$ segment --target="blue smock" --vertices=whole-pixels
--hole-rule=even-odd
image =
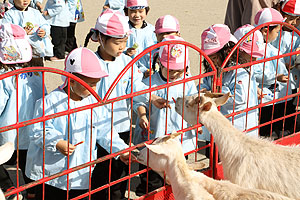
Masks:
[[[250,75],[248,71],[240,67],[239,69],[223,73],[222,82],[222,93],[226,93],[230,92],[230,94],[235,96],[229,98],[226,104],[221,107],[220,111],[223,115],[227,115],[232,113],[256,106],[258,105],[257,88],[254,77],[252,75],[249,80]],[[234,116],[234,120],[232,117],[228,118],[233,124],[236,128],[242,131],[249,129],[253,127],[258,126],[258,109],[255,109],[248,112],[244,112],[240,114]],[[200,86],[200,89],[206,89],[211,92],[212,88],[211,82],[213,77],[209,76],[203,78],[203,82]],[[210,141],[210,137],[209,133],[205,127],[203,129],[203,134],[199,135],[199,139]],[[258,137],[258,128],[246,133],[246,134],[251,136]],[[249,89],[249,96],[248,93],[248,87]],[[246,105],[248,100],[248,106]]]
[[[72,155],[69,156],[69,168],[77,166],[91,161],[97,159],[96,142],[100,144],[106,151],[110,152],[110,145],[112,140],[112,153],[116,152],[128,147],[117,133],[113,132],[113,137],[111,140],[111,133],[109,115],[104,106],[93,108],[93,113],[90,109],[70,114],[69,120],[67,115],[45,121],[45,177],[49,176],[67,169],[68,158],[62,154],[55,148],[58,141],[63,140],[68,141],[68,127],[70,143],[74,145],[84,140],[84,143],[78,145]],[[27,155],[26,168],[26,175],[33,180],[37,180],[43,178],[43,123],[35,123],[30,136],[30,144]],[[44,98],[45,115],[54,114],[68,110],[68,96],[63,89],[57,88]],[[89,185],[89,176],[90,168],[88,167],[69,174],[69,189],[88,189]],[[90,96],[79,101],[69,100],[70,109],[77,108],[97,102],[94,97]],[[64,190],[67,190],[67,176],[63,176],[52,180],[45,183]],[[41,117],[43,114],[43,101],[41,99],[37,101],[35,108],[35,117]]]
[[[119,74],[132,59],[128,56],[124,54],[119,55],[121,56],[116,57],[114,61],[105,61],[101,58],[97,52],[96,53],[102,65],[104,70],[110,75],[103,78],[98,82],[97,87],[97,92],[101,98],[104,98],[108,90]],[[131,93],[131,81],[133,81],[132,88],[140,85],[143,74],[137,69],[136,65],[133,65],[133,78],[131,75],[131,68],[125,73],[116,86],[109,97],[109,99],[126,95]],[[129,113],[130,107],[129,103],[130,99],[127,100],[116,101],[113,105],[114,130],[117,132],[125,132],[130,130],[130,117]],[[111,111],[111,104],[107,105],[106,106],[110,113]]]
[[[42,73],[37,73],[29,72],[25,73],[19,74],[18,79],[18,112],[19,116],[18,121],[20,122],[29,120],[33,119],[34,105],[38,99],[42,98],[43,94]],[[0,127],[2,127],[14,124],[17,122],[17,110],[16,106],[17,102],[16,76],[11,76],[4,79],[0,80]],[[31,126],[26,126],[19,128],[19,149],[28,149],[29,143],[29,135],[31,131]],[[13,129],[5,132],[0,133],[0,146],[8,142],[12,142],[16,149],[17,141],[17,130]],[[0,70],[0,75],[7,72],[3,70],[4,69]],[[17,69],[21,69],[18,66]]]
[[[129,36],[127,42],[126,49],[131,47],[136,43],[138,44],[138,48],[136,49],[136,53],[132,58],[136,57],[136,56],[149,47],[157,43],[157,39],[155,33],[154,34],[155,29],[156,28],[152,25],[144,21],[144,27],[139,29],[134,28],[129,22],[130,29],[132,32]],[[149,69],[150,69],[149,63],[150,59],[150,53],[148,53],[138,60],[137,65],[138,67],[143,73]]]
[[[49,24],[53,26],[64,27],[68,27],[70,23],[71,15],[66,1],[64,0],[48,0],[45,6],[44,10],[47,11],[49,15],[45,16],[45,18],[49,23]]]
[[[49,56],[49,57],[53,56],[53,46],[49,37],[50,35],[50,25],[44,18],[40,12],[34,8],[28,7],[28,9],[24,11],[20,11],[14,7],[4,13],[3,23],[9,23],[16,24],[22,27],[26,27],[26,23],[31,22],[34,27],[32,31],[28,36],[29,38],[29,42],[33,49],[33,55],[35,56],[42,57]],[[37,35],[38,31],[39,28],[43,29],[46,33],[44,37],[42,38]]]
[[[168,100],[171,106],[171,109],[167,108],[160,109],[152,104],[151,106],[151,110],[150,123],[150,131],[152,132],[149,137],[150,140],[171,133],[188,127],[187,122],[183,120],[182,124],[182,116],[178,114],[175,110],[175,104],[172,98],[176,99],[183,96],[183,90],[184,84],[178,84],[180,85],[175,85],[169,88]],[[183,152],[185,153],[195,149],[197,144],[195,132],[193,129],[192,131],[188,131],[183,134],[182,144]],[[137,119],[136,126],[133,139],[134,144],[138,144],[148,140],[148,132],[144,132],[139,125],[139,116]],[[134,97],[134,103],[133,108],[137,113],[137,109],[140,105],[146,107],[147,111],[147,119],[149,115],[149,93],[142,95]],[[154,73],[151,77],[151,87],[154,87],[167,84],[167,82],[160,77],[162,76],[158,73]],[[187,96],[193,95],[197,93],[197,89],[193,81],[188,81],[190,82],[185,83],[185,89],[184,94]],[[154,94],[162,98],[167,99],[167,88],[165,88],[160,90],[154,91],[150,94]],[[141,89],[149,89],[150,85],[150,79],[149,77],[143,80],[144,88],[138,88]],[[165,121],[167,116],[167,122]],[[185,77],[188,78],[188,76]]]
[[[283,59],[282,58],[277,60],[277,59],[256,65],[253,69],[254,69],[254,74],[253,74],[255,78],[259,88],[263,89],[264,98],[262,99],[263,103],[268,102],[274,99],[274,91],[275,93],[275,99],[281,98],[286,96],[287,95],[291,94],[291,87],[290,82],[286,83],[281,83],[283,82],[276,81],[276,92],[275,89],[275,80],[276,72],[277,70],[277,75],[279,74],[288,75],[288,71],[287,70]],[[278,49],[271,44],[269,42],[266,46],[266,58],[277,56],[278,54]],[[264,57],[258,59],[259,60],[263,59]],[[279,55],[281,55],[280,51]]]

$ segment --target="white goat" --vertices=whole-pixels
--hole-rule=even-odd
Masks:
[[[147,147],[140,151],[138,156],[138,160],[143,163],[147,163],[147,148],[149,148],[149,166],[154,170],[158,172],[165,172],[169,179],[175,199],[178,200],[209,200],[213,199],[220,200],[285,200],[291,199],[278,194],[267,191],[256,189],[246,189],[239,186],[228,181],[221,181],[215,180],[204,175],[203,173],[194,171],[189,169],[184,156],[181,145],[175,137],[181,133],[179,133],[157,138],[152,144],[148,145],[146,144]]]
[[[12,143],[8,142],[8,143],[3,144],[5,145],[0,146],[0,164],[2,164],[8,161],[11,157],[14,151],[14,145]],[[0,190],[0,200],[5,200],[5,197],[1,189]]]
[[[184,106],[184,119],[191,124],[197,124],[197,111],[199,107],[199,120],[210,132],[214,136],[214,140],[219,148],[219,152],[223,167],[224,173],[224,177],[234,183],[247,188],[257,188],[281,194],[296,199],[300,199],[300,148],[297,146],[284,146],[273,143],[268,140],[248,136],[237,129],[218,111],[217,107],[225,104],[229,97],[229,93],[217,98],[213,98],[208,95],[186,97],[183,105],[183,98],[178,98],[176,102],[176,111],[182,115],[182,107]]]

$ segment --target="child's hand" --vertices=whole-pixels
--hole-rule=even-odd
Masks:
[[[72,155],[72,154],[76,148],[75,146],[69,143],[69,151],[68,148],[68,141],[62,140],[60,140],[56,145],[56,147],[62,154],[66,156],[71,155]]]
[[[42,13],[42,8],[43,10],[41,3],[40,2],[36,2],[36,6],[38,10]]]
[[[146,78],[153,74],[155,72],[151,69],[148,69],[148,70],[144,72],[144,77],[142,78]]]
[[[48,11],[44,11],[42,12],[43,16],[48,16],[49,15]]]
[[[155,95],[153,95],[151,96],[152,100],[151,98],[151,103],[155,105],[156,107],[160,109],[165,108],[171,108],[171,107],[168,100],[162,98]]]
[[[139,121],[139,125],[143,130],[147,130],[148,128],[149,123],[147,118],[146,115],[142,115],[144,116],[140,117]]]
[[[137,51],[136,50],[135,48],[129,48],[126,50],[126,54],[131,57],[131,56],[135,55]]]
[[[39,37],[43,38],[46,34],[45,30],[41,28],[39,28],[37,34]]]
[[[288,76],[282,75],[284,74],[280,74],[278,75],[277,76],[277,81],[285,83],[289,82],[288,81]]]
[[[33,34],[32,31],[34,29],[28,26],[25,26],[24,29],[26,31],[27,35],[32,35]]]
[[[129,164],[129,152],[127,152],[125,153],[120,155],[120,160],[127,165]],[[131,162],[137,162],[137,158],[132,154],[131,155]]]
[[[263,90],[261,88],[257,87],[257,96],[259,100],[262,98],[264,98]]]
[[[110,7],[108,3],[107,5],[105,5],[103,6],[103,10],[109,9]]]

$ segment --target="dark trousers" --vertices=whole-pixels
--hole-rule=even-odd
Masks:
[[[95,189],[100,187],[108,183],[109,183],[109,174],[110,160],[108,160],[97,164],[92,174],[92,189]],[[111,176],[110,180],[113,181],[117,180],[123,177],[128,175],[129,171],[129,169],[127,165],[126,165],[119,159],[115,160],[115,158],[111,159]],[[117,200],[122,199],[125,197],[125,193],[127,188],[127,182],[129,181],[123,181],[110,187],[110,199],[113,200]],[[108,199],[108,188],[98,192],[93,195],[92,194],[92,199],[95,200],[104,200]],[[103,148],[99,145],[98,144],[97,157],[99,158],[105,156],[110,154]],[[129,132],[122,132],[124,133],[119,133],[121,139],[122,138],[128,144]]]
[[[66,200],[67,198],[67,191],[45,184],[45,189],[44,200]],[[74,198],[88,192],[88,190],[70,190],[69,193],[69,199]],[[43,198],[43,184],[36,186],[36,195],[35,200],[42,200]],[[85,198],[83,199],[87,199],[89,198]]]
[[[9,175],[7,171],[2,164],[1,166],[0,164],[0,186],[3,191],[5,191],[11,187],[15,186],[14,185],[13,182],[9,176]],[[19,167],[21,170],[22,171],[25,184],[32,182],[32,180],[28,178],[25,174],[25,170],[27,154],[27,150],[19,150]],[[4,164],[12,165],[16,164],[17,152],[18,151],[14,151],[14,154],[13,154],[11,159]],[[27,192],[33,194],[34,192],[34,188],[31,188],[27,189]]]
[[[272,130],[273,132],[274,130],[278,137],[281,137],[281,132],[283,129],[283,124],[284,124],[284,130],[289,132],[293,134],[294,130],[295,117],[294,116],[292,117],[286,118],[284,123],[283,122],[283,119],[275,123],[267,125],[264,126],[259,129],[259,132],[261,136],[270,136],[271,132],[271,125],[272,125]],[[291,114],[295,112],[295,107],[292,100],[288,101],[287,102],[286,109],[286,113],[284,113],[285,109],[285,102],[283,102],[275,104],[274,108],[273,119],[276,119],[284,116],[284,114],[287,115]],[[271,121],[273,105],[268,105],[270,106],[266,106],[262,107],[261,111],[261,115],[260,124]]]
[[[75,34],[76,23],[70,22],[70,25],[67,29],[67,38],[65,47],[65,51],[70,52],[74,49],[78,48],[77,47],[76,39]]]
[[[150,192],[159,188],[163,186],[164,184],[164,179],[157,173],[152,170],[148,171],[148,192]],[[141,183],[140,183],[136,189],[136,193],[138,196],[142,196],[142,195],[146,194],[147,182],[147,174],[146,172],[144,173],[139,175]],[[139,170],[142,170],[147,168],[147,166],[140,164],[139,165]]]
[[[65,57],[65,46],[67,38],[67,27],[52,26],[51,24],[51,32],[50,34],[52,38],[52,44],[54,45],[53,50],[54,56],[60,59],[64,59]]]

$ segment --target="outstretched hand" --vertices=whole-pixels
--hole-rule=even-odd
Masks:
[[[125,153],[120,155],[120,159],[124,164],[128,165],[129,163],[129,152],[127,152]],[[131,155],[131,162],[137,162],[137,158],[132,154]]]
[[[156,106],[156,107],[160,109],[165,108],[171,108],[171,107],[168,100],[162,98],[156,95],[152,95],[151,98],[151,103]]]
[[[68,147],[68,141],[62,140],[61,140],[57,142],[56,146],[57,150],[59,150],[62,154],[66,156],[71,155],[72,155],[73,151],[74,152],[76,148],[77,147],[69,143],[69,150]]]

